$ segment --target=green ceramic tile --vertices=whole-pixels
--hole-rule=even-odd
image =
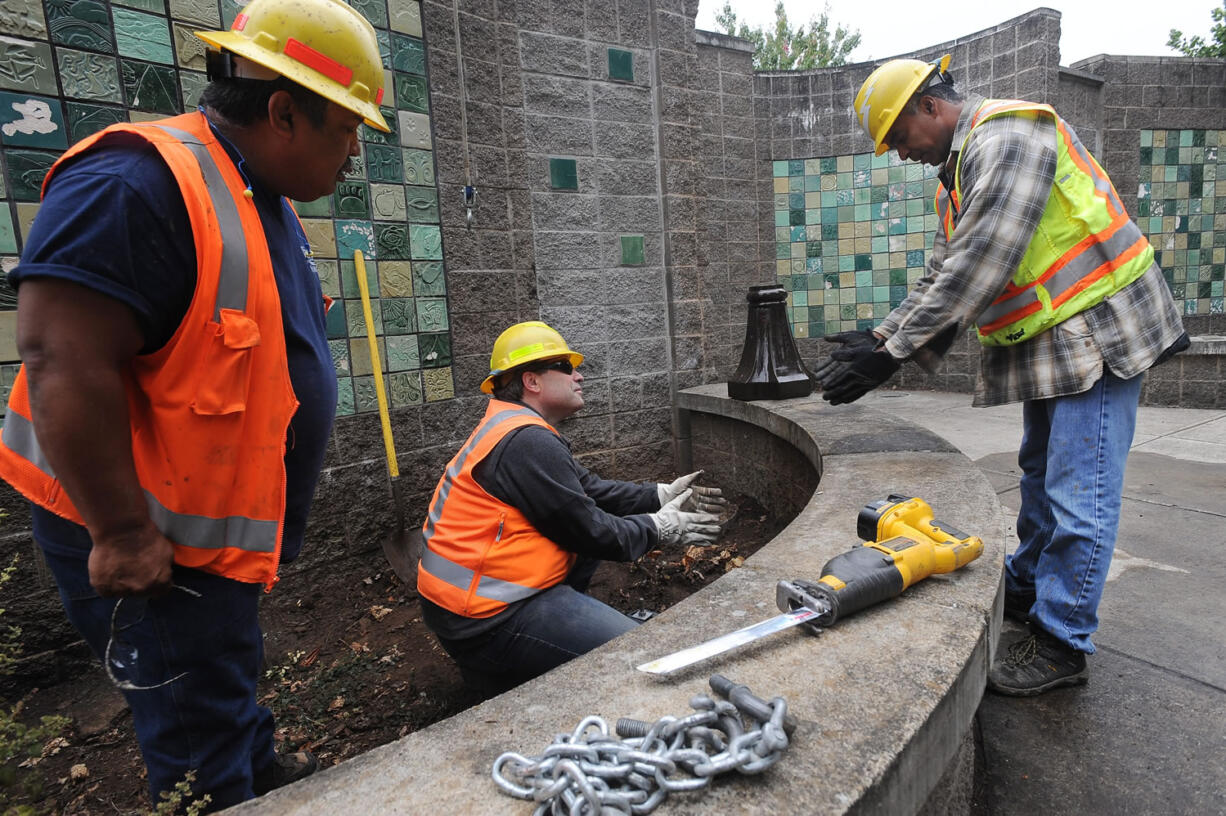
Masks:
[[[398,121],[395,109],[387,107],[379,107],[384,119],[391,131],[386,133],[364,124],[361,129],[363,140],[369,143],[391,145],[399,145],[399,140],[397,131]]]
[[[221,0],[222,24],[221,29],[229,30],[238,14],[247,3],[242,0]]]
[[[148,12],[157,13],[165,13],[165,0],[112,0],[113,5],[123,6]]]
[[[381,260],[378,265],[379,278],[378,283],[381,294],[384,299],[403,298],[413,297],[413,283],[410,262],[403,260]]]
[[[424,298],[418,297],[416,301],[417,322],[419,330],[423,332],[442,332],[448,330],[449,326],[446,298]]]
[[[645,262],[644,245],[644,237],[640,235],[620,236],[621,254],[621,265],[641,265]]]
[[[76,0],[70,3],[63,0],[44,0],[44,7],[51,40],[54,44],[108,53],[114,53],[112,44],[113,34],[106,3],[101,0]]]
[[[191,71],[183,70],[178,73],[182,90],[183,110],[188,111],[193,110],[198,106],[200,97],[205,87],[208,83],[207,74]]]
[[[351,368],[348,350],[348,339],[329,339],[328,344],[334,367],[334,371],[338,377],[345,377],[351,375]]]
[[[293,206],[300,217],[327,217],[331,216],[331,208],[332,198],[325,196],[310,202],[293,201]]]
[[[376,223],[374,227],[377,251],[380,260],[408,260],[410,255],[409,225],[400,223]]]
[[[350,259],[339,261],[339,271],[341,282],[341,294],[347,299],[360,299],[361,294],[356,275],[356,267],[351,254]],[[367,260],[365,264],[369,297],[377,300],[381,295],[380,283],[378,275],[378,264]]]
[[[394,221],[404,221],[406,217],[405,189],[401,184],[371,184],[369,190],[370,216],[377,220]]]
[[[426,68],[424,46],[422,40],[396,33],[391,33],[391,66],[394,70],[422,76],[426,74]]]
[[[0,92],[0,143],[8,147],[30,147],[56,149],[67,149],[68,137],[60,100],[48,97]]]
[[[367,179],[366,170],[366,144],[360,144],[359,149],[359,155],[350,157],[350,170],[343,175],[345,179],[350,180],[361,181]]]
[[[338,399],[336,413],[337,416],[346,416],[355,414],[353,383],[352,377],[343,377],[338,379]]]
[[[386,29],[388,25],[388,10],[386,0],[351,0],[350,4],[360,12],[374,27]]]
[[[397,109],[424,114],[429,114],[428,88],[425,77],[412,75],[397,71],[394,76]]]
[[[65,102],[64,106],[69,122],[69,144],[80,141],[84,138],[120,121],[128,121],[123,108],[109,108],[104,105],[89,105],[78,102]]]
[[[451,365],[451,349],[450,338],[448,334],[418,334],[419,353],[422,366],[426,368],[437,368]]]
[[[424,397],[420,371],[400,371],[392,373],[388,376],[388,393],[392,406],[397,407],[422,404]]]
[[[333,198],[336,217],[342,219],[370,219],[369,187],[364,183],[353,181],[346,181],[337,185]]]
[[[117,49],[120,56],[168,65],[173,64],[173,53],[168,22],[164,17],[115,6],[112,11],[114,22]]]
[[[402,153],[404,181],[411,185],[435,185],[434,159],[432,151],[411,149],[403,149]]]
[[[346,300],[347,334],[349,338],[367,338],[367,331],[364,310],[360,299]],[[350,347],[351,360],[354,365],[354,374],[367,373],[371,370],[369,360],[368,341],[363,340],[357,347],[357,354],[354,353],[355,344],[351,342]],[[382,336],[382,322],[381,303],[376,297],[370,304],[372,321],[374,325],[376,336]]]
[[[6,150],[4,156],[8,170],[8,177],[12,186],[12,198],[18,201],[33,202],[39,201],[42,182],[47,172],[55,162],[59,154],[27,150]]]
[[[431,402],[452,399],[454,395],[454,384],[452,376],[452,370],[448,367],[443,368],[425,369],[421,372],[424,383],[426,401]]]
[[[175,19],[188,21],[206,29],[215,29],[221,27],[221,17],[216,0],[169,0],[171,16]],[[145,0],[145,2],[152,2],[162,4],[165,0]]]
[[[388,358],[388,370],[395,372],[420,368],[418,338],[414,333],[404,335],[389,335],[386,339],[386,343]],[[408,310],[411,315],[413,310]]]
[[[57,65],[64,96],[100,102],[122,103],[123,99],[117,60],[113,56],[64,48],[59,48],[56,53]]]
[[[401,183],[404,179],[404,167],[402,161],[402,154],[400,150],[391,146],[372,144],[367,144],[365,148],[366,158],[366,176],[373,182]]]
[[[374,233],[371,223],[365,220],[344,220],[339,218],[334,222],[337,245],[338,259],[340,257],[343,271],[345,263],[352,263],[344,259],[353,259],[355,250],[360,250],[366,259],[372,260],[376,258]]]
[[[176,72],[171,68],[125,59],[121,59],[121,76],[126,97],[130,106],[138,110],[167,114],[180,113],[180,95],[177,84]]]
[[[442,260],[441,233],[439,227],[416,224],[410,224],[409,229],[411,255],[413,259]]]
[[[348,337],[348,324],[346,314],[346,300],[335,299],[326,316],[326,330],[328,339],[338,339]],[[346,351],[345,359],[347,366],[348,356]]]
[[[413,300],[409,298],[381,298],[384,335],[407,335],[417,331],[417,317]]]
[[[8,201],[0,200],[0,254],[14,255],[18,253],[13,217]]]
[[[414,261],[412,265],[413,283],[414,294],[421,296],[442,296],[446,294],[446,286],[443,262],[421,261]]]
[[[628,51],[614,48],[608,48],[608,73],[610,79],[630,82],[634,81],[633,60],[633,53]]]
[[[573,159],[551,157],[549,161],[550,177],[550,186],[554,189],[578,190],[577,171],[577,162]]]
[[[409,222],[422,223],[438,223],[440,219],[437,191],[433,188],[410,186],[404,188],[406,209],[406,217]]]
[[[50,46],[46,43],[30,41],[0,36],[0,89],[12,91],[57,96],[58,90]]]

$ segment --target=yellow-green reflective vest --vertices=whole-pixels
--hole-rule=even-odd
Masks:
[[[979,339],[984,346],[1004,346],[1027,341],[1055,325],[1091,307],[1139,278],[1153,262],[1153,248],[1126,212],[1109,178],[1071,129],[1048,105],[1012,100],[986,100],[973,117],[967,140],[974,128],[996,115],[1051,116],[1058,132],[1056,173],[1045,209],[1025,253],[1004,292],[977,318]],[[941,184],[936,195],[936,209],[947,238],[952,237],[961,209],[960,165],[966,144],[964,140],[954,175],[954,190],[950,192]]]

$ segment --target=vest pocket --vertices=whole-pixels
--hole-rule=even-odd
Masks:
[[[195,413],[203,415],[223,415],[245,411],[248,394],[253,349],[260,344],[259,328],[255,321],[242,312],[230,309],[221,309],[219,323],[210,323],[211,334],[203,360],[203,366],[192,407]]]

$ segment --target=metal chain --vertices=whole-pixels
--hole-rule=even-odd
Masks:
[[[698,694],[689,701],[695,713],[682,717],[665,716],[653,723],[624,718],[617,721],[617,737],[610,736],[608,724],[598,716],[586,716],[570,734],[559,734],[540,756],[528,757],[510,750],[497,757],[492,768],[493,781],[512,797],[538,802],[533,816],[611,816],[615,814],[648,814],[673,792],[705,789],[715,775],[735,770],[743,774],[760,774],[778,761],[788,746],[791,726],[786,703],[780,696],[766,703],[739,686],[729,702]]]

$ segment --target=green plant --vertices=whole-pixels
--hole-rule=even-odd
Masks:
[[[772,31],[762,27],[752,28],[739,20],[730,3],[725,1],[722,11],[716,15],[716,22],[727,34],[748,40],[754,44],[753,67],[758,70],[803,70],[818,67],[837,66],[845,64],[849,55],[861,42],[859,31],[851,31],[838,24],[831,33],[828,4],[819,16],[810,19],[808,26],[802,25],[793,29],[788,19],[782,0],[778,0],[775,7],[775,24]]]
[[[1190,57],[1226,58],[1226,0],[1223,0],[1222,7],[1209,10],[1214,23],[1210,32],[1211,41],[1207,42],[1203,37],[1196,35],[1185,38],[1182,32],[1172,28],[1169,33],[1168,47]]]
[[[37,812],[32,805],[23,802],[39,795],[42,785],[41,777],[36,771],[24,769],[23,762],[40,758],[49,742],[58,736],[68,725],[67,717],[43,716],[35,726],[18,721],[24,704],[19,701],[7,709],[0,709],[0,809],[5,815],[26,816]],[[20,650],[20,627],[4,624],[0,629],[0,673],[10,673]],[[11,580],[20,558],[15,554],[8,566],[0,571],[0,589]],[[0,607],[0,617],[5,613]],[[0,516],[7,515],[0,509]]]
[[[206,794],[198,799],[191,799],[192,791],[192,783],[196,781],[196,771],[188,771],[175,785],[171,790],[161,792],[161,799],[150,813],[154,816],[200,816],[214,798]],[[182,804],[185,798],[190,800],[185,808]]]

